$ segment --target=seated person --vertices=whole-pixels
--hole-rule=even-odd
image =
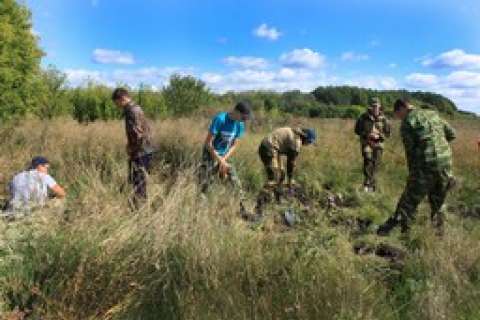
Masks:
[[[23,171],[15,175],[9,185],[10,199],[7,205],[7,211],[26,211],[37,208],[46,206],[48,201],[49,189],[56,198],[64,198],[66,194],[65,190],[48,174],[49,166],[49,161],[43,157],[39,156],[32,159],[30,170]]]

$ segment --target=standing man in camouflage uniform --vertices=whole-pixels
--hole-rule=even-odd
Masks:
[[[430,110],[422,110],[416,109],[405,99],[399,99],[394,106],[395,116],[402,120],[401,129],[401,134],[405,148],[409,175],[405,189],[399,201],[395,214],[379,227],[377,233],[381,235],[386,235],[400,223],[402,233],[408,232],[410,221],[414,219],[417,207],[424,197],[428,196],[431,208],[431,221],[441,234],[444,220],[442,209],[447,194],[455,182],[452,171],[452,152],[449,143],[455,139],[455,131],[447,122],[440,118],[437,112]]]
[[[293,175],[297,158],[299,154],[302,145],[310,145],[314,143],[316,139],[316,133],[314,129],[308,128],[295,128],[286,127],[277,129],[261,141],[258,152],[265,169],[267,176],[267,181],[257,200],[256,213],[261,215],[264,205],[272,200],[272,196],[278,188],[282,186],[285,181],[285,176],[287,179],[287,185],[290,189],[294,184]],[[286,175],[282,163],[282,156],[286,156],[287,160],[286,171]]]
[[[245,126],[244,122],[250,119],[251,115],[251,106],[246,102],[239,102],[231,112],[221,112],[214,117],[210,125],[203,149],[202,160],[199,172],[199,177],[201,189],[203,193],[207,192],[210,185],[214,178],[217,174],[221,179],[226,179],[242,193],[242,189],[241,184],[234,167],[229,161],[233,155],[237,148],[239,141],[243,136],[245,131]]]
[[[364,162],[364,190],[367,192],[374,192],[376,189],[376,174],[381,163],[384,145],[383,147],[384,140],[390,136],[391,126],[381,110],[381,104],[379,98],[374,98],[368,109],[357,121],[355,127],[355,132],[360,138],[361,150]]]
[[[141,202],[147,200],[147,177],[150,171],[153,151],[151,140],[151,129],[140,106],[133,102],[127,90],[123,88],[118,88],[113,91],[112,98],[113,102],[123,111],[125,118],[125,124],[127,139],[127,153],[129,157],[129,182],[134,186],[134,191],[133,204],[137,210]]]

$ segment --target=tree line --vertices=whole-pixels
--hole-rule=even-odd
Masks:
[[[0,9],[0,120],[25,117],[30,114],[43,119],[48,119],[63,116],[71,116],[83,123],[99,120],[117,119],[122,116],[110,99],[113,88],[91,81],[80,87],[69,87],[66,75],[53,66],[42,68],[40,63],[43,54],[38,45],[38,38],[32,33],[31,14],[27,7],[14,0],[1,0]],[[202,81],[191,76],[172,75],[168,85],[159,90],[143,84],[131,89],[135,99],[142,106],[149,117],[156,118],[171,116],[183,116],[212,109],[224,108],[240,100],[249,100],[256,111],[261,110],[267,113],[284,113],[307,117],[338,118],[356,118],[362,113],[372,97],[380,97],[388,114],[395,100],[401,97],[408,97],[417,105],[423,108],[433,108],[449,115],[459,114],[458,109],[452,101],[438,94],[426,92],[409,92],[405,90],[397,90],[381,91],[348,86],[330,87],[319,87],[309,93],[297,91],[279,92],[261,91],[214,93]]]

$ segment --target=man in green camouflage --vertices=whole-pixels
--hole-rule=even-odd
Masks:
[[[416,209],[424,197],[428,196],[431,208],[431,221],[440,234],[443,228],[443,215],[442,208],[448,192],[454,184],[455,180],[452,171],[452,151],[449,143],[455,139],[455,130],[434,111],[416,109],[405,99],[398,99],[394,106],[395,116],[402,120],[401,129],[401,134],[405,148],[409,175],[405,189],[399,201],[395,214],[376,230],[379,235],[386,235],[400,223],[402,233],[407,232],[411,221],[415,216]]]
[[[368,109],[357,121],[355,127],[355,132],[360,138],[361,150],[364,162],[364,166],[363,170],[364,174],[364,190],[367,192],[374,192],[376,189],[376,174],[380,165],[382,157],[385,139],[390,136],[391,127],[388,121],[382,112],[380,100],[377,98],[373,98]]]

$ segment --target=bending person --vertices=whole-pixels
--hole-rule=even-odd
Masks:
[[[297,158],[299,154],[302,145],[309,145],[314,143],[316,139],[316,133],[314,129],[306,128],[295,128],[285,127],[276,129],[268,136],[261,141],[258,152],[265,169],[267,177],[267,181],[264,186],[257,199],[256,213],[261,215],[264,205],[272,200],[272,196],[277,188],[282,186],[287,177],[287,185],[290,189],[294,184],[293,176]],[[282,156],[287,157],[286,174],[282,164]]]
[[[388,235],[393,228],[400,224],[402,233],[406,233],[415,217],[416,210],[421,201],[427,196],[431,207],[431,219],[434,226],[442,234],[444,219],[443,205],[448,192],[456,184],[452,171],[452,151],[449,143],[455,139],[455,130],[434,111],[417,109],[412,106],[406,99],[398,99],[394,106],[395,116],[402,121],[401,128],[401,134],[405,148],[409,175],[405,189],[398,203],[396,211],[377,231],[377,235]]]
[[[243,137],[245,129],[244,122],[250,119],[251,115],[251,108],[249,104],[245,102],[239,102],[231,112],[222,112],[216,115],[211,122],[204,146],[203,151],[202,160],[199,173],[200,186],[203,193],[207,192],[216,174],[222,179],[227,179],[238,189],[242,192],[241,184],[234,167],[229,161],[234,154],[237,148],[239,140]]]

